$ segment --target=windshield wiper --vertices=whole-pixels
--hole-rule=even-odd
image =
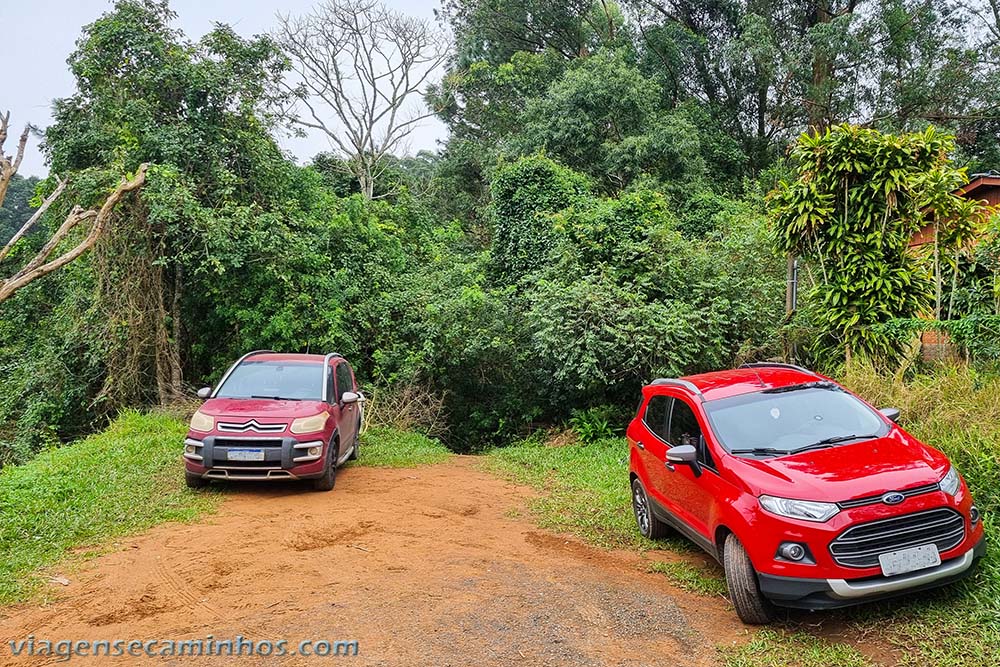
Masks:
[[[299,401],[304,399],[285,397],[277,396],[251,395],[250,398],[257,399],[282,400]]]
[[[837,388],[835,384],[829,381],[817,381],[807,383],[767,389],[761,391],[762,394],[773,394],[784,393],[813,388],[830,389],[835,389]]]
[[[811,444],[807,445],[792,450],[788,453],[796,453],[815,449],[826,448],[838,443],[852,440],[873,439],[879,437],[879,434],[869,434],[865,435],[851,434],[845,434],[847,435],[835,436],[823,439]]]
[[[790,451],[774,448],[761,448],[757,448],[735,449],[730,452],[732,454],[746,454],[769,455],[785,455],[791,452]]]

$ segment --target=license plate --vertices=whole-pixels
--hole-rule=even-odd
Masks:
[[[229,449],[227,453],[227,460],[232,461],[265,461],[265,452],[261,449]]]
[[[883,575],[890,576],[901,574],[937,566],[941,563],[940,556],[937,548],[934,544],[930,544],[881,554],[879,558]]]

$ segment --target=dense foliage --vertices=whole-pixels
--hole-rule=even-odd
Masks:
[[[764,196],[783,181],[789,184],[771,205],[791,211],[809,198],[822,219],[847,213],[852,230],[890,212],[891,229],[862,247],[830,234],[819,249],[828,268],[861,273],[860,286],[827,286],[802,300],[802,314],[828,343],[859,327],[912,315],[928,302],[957,315],[996,313],[996,243],[965,253],[939,252],[936,291],[927,294],[923,266],[897,253],[924,202],[911,186],[946,200],[959,166],[980,169],[996,156],[997,40],[958,4],[902,0],[859,2],[689,0],[549,3],[538,0],[444,0],[439,15],[454,33],[455,48],[442,79],[427,90],[426,100],[448,128],[441,150],[391,158],[368,200],[347,173],[344,155],[320,153],[305,168],[292,162],[274,140],[284,127],[289,59],[269,36],[246,38],[222,23],[195,41],[176,31],[166,0],[120,0],[84,29],[69,62],[76,92],[58,101],[43,144],[52,172],[71,177],[71,201],[90,202],[119,173],[152,163],[142,195],[121,210],[95,251],[3,304],[0,319],[0,463],[26,459],[43,446],[91,429],[124,407],[173,401],[218,378],[230,361],[250,348],[341,352],[353,361],[367,391],[431,397],[445,412],[447,444],[463,450],[508,440],[538,424],[574,420],[599,434],[604,428],[583,414],[622,415],[644,381],[782,354],[785,249],[813,258],[817,241],[792,234],[775,247]],[[52,189],[53,180],[16,181],[0,215],[0,233],[27,215],[29,199]],[[832,168],[817,156],[826,151],[861,151],[863,166]],[[808,136],[788,161],[785,148],[804,130],[831,128],[842,122],[865,122],[871,129],[841,128]],[[859,291],[883,310],[845,310],[832,301]],[[29,234],[8,261],[28,254],[40,241]],[[900,173],[871,152],[907,157]],[[929,120],[954,133],[956,143],[925,127]],[[791,184],[814,172],[813,193]],[[43,231],[66,213],[53,209],[42,222]],[[812,229],[841,229],[833,219]]]

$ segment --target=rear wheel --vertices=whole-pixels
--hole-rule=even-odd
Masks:
[[[634,514],[638,527],[642,535],[650,539],[657,539],[667,536],[669,527],[654,515],[646,492],[642,484],[638,478],[634,478],[631,485],[632,489],[632,502]]]
[[[193,489],[203,488],[208,485],[208,481],[203,478],[198,474],[185,471],[185,479],[187,487]]]
[[[743,546],[734,534],[728,534],[724,546],[724,567],[727,584],[731,600],[739,617],[744,623],[759,625],[771,623],[775,617],[775,606],[761,594],[757,573]]]
[[[326,462],[323,475],[321,477],[313,479],[313,488],[318,491],[329,491],[333,489],[335,485],[336,474],[337,448],[337,442],[332,440],[330,444],[327,448],[327,453]]]

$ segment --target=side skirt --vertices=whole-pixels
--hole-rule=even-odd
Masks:
[[[661,505],[653,498],[647,494],[647,498],[654,514],[658,519],[666,523],[697,545],[718,561],[721,562],[718,551],[714,543],[707,539],[678,517],[677,517]]]

